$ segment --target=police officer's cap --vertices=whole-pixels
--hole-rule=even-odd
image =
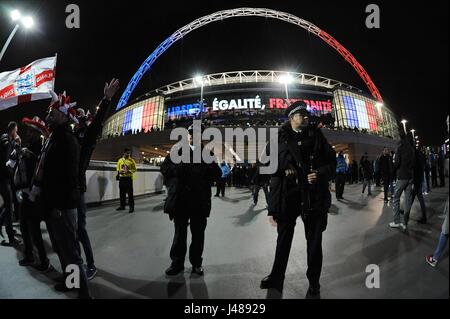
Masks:
[[[298,113],[303,116],[308,116],[309,114],[306,103],[303,101],[297,101],[293,103],[286,109],[286,110],[285,114],[288,118]]]
[[[198,130],[199,126],[198,125],[190,124],[192,125],[188,126],[187,131],[188,129],[188,133],[192,135],[194,131],[194,130]],[[202,123],[200,126],[200,133],[203,133],[204,129],[205,131],[205,127]]]

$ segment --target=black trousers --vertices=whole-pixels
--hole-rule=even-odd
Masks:
[[[307,243],[307,275],[310,285],[315,286],[319,285],[320,275],[321,273],[323,257],[322,252],[322,232],[326,229],[327,223],[327,213],[319,213],[321,214],[312,215],[302,222],[304,222],[305,235]],[[277,230],[278,234],[275,258],[272,270],[270,276],[275,279],[284,280],[286,270],[289,258],[296,221],[292,219],[288,220],[277,220]]]
[[[126,205],[126,197],[128,194],[128,202],[130,209],[135,207],[134,206],[133,183],[132,178],[130,177],[120,177],[119,183],[120,197],[120,203],[121,207],[125,207]]]
[[[202,257],[204,246],[205,231],[207,224],[207,217],[175,217],[174,220],[175,232],[172,245],[170,252],[170,256],[173,266],[184,266],[185,257],[187,252],[187,229],[189,225],[190,227],[192,239],[189,249],[189,259],[192,266],[197,267],[201,266],[203,261]]]
[[[438,186],[437,179],[437,167],[433,167],[432,166],[431,171],[432,187],[436,187]]]
[[[34,259],[33,250],[33,245],[36,247],[39,257],[41,263],[45,263],[48,261],[47,254],[45,248],[41,230],[40,226],[42,219],[40,208],[38,203],[34,203],[29,200],[25,194],[23,196],[23,200],[21,204],[20,215],[20,227],[24,245],[24,252],[25,258],[30,259]]]
[[[268,204],[269,194],[269,189],[268,185],[254,185],[253,190],[253,199],[255,204],[257,204],[258,200],[259,194],[260,189],[262,188],[265,195],[266,204]]]
[[[219,196],[221,194],[223,198],[225,195],[225,190],[226,178],[221,178],[217,180],[217,187],[216,196]]]
[[[387,200],[388,198],[389,191],[389,187],[391,183],[391,178],[390,180],[389,176],[383,176],[382,178],[383,182],[384,196],[384,200]]]
[[[0,181],[0,195],[3,200],[3,209],[0,213],[0,230],[3,225],[5,226],[9,242],[14,242],[14,232],[12,222],[12,213],[13,199],[12,190],[9,181]]]
[[[335,186],[336,190],[336,198],[340,198],[343,196],[345,184],[345,176],[347,176],[343,173],[337,173],[336,176],[336,181]]]
[[[93,252],[89,236],[86,227],[86,213],[87,209],[85,201],[85,195],[83,192],[80,197],[80,202],[77,209],[78,217],[77,225],[78,224],[77,232],[79,244],[78,245],[78,249],[81,257],[81,251],[80,242],[83,247],[84,252],[86,257],[86,260],[88,268],[94,268],[94,261]]]
[[[443,167],[441,170],[441,168],[438,170],[440,183],[439,184],[440,187],[445,187],[445,175]]]
[[[49,221],[53,235],[49,238],[51,238],[54,249],[58,254],[63,272],[67,275],[65,272],[67,265],[78,265],[80,277],[79,280],[80,283],[79,296],[86,297],[90,296],[88,282],[83,263],[79,250],[77,235],[77,216],[78,214],[76,209],[68,209],[70,210],[56,211],[57,210],[52,211]]]

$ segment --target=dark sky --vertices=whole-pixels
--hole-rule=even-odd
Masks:
[[[351,52],[366,69],[380,91],[386,104],[401,118],[406,118],[425,144],[440,144],[445,138],[445,118],[448,113],[449,62],[449,0],[420,2],[402,1],[202,1],[50,1],[0,1],[0,46],[4,43],[13,27],[9,17],[9,9],[17,8],[34,16],[38,24],[36,30],[27,32],[23,29],[17,33],[0,64],[0,72],[12,70],[37,59],[58,53],[56,92],[66,90],[81,106],[92,107],[101,96],[104,83],[114,76],[120,79],[122,88],[116,102],[134,73],[147,56],[165,39],[178,29],[199,17],[221,10],[242,7],[265,7],[290,13],[313,23],[333,36]],[[166,84],[189,77],[196,73],[211,73],[236,70],[267,69],[304,72],[333,78],[367,90],[353,68],[343,60],[339,54],[315,36],[296,26],[272,19],[241,17],[214,23],[192,32],[168,50],[141,81],[133,97]],[[42,114],[48,102],[36,102],[0,112],[0,129],[4,129],[9,120],[18,120],[25,115]],[[65,7],[70,3],[79,4],[81,11],[81,28],[68,30],[65,26]],[[381,12],[381,29],[367,29],[365,7],[370,3],[379,4]]]

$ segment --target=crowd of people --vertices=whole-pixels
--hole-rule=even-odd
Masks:
[[[3,246],[17,247],[22,244],[13,227],[13,216],[18,217],[23,244],[23,257],[19,262],[20,266],[33,267],[42,272],[46,272],[53,268],[48,258],[41,231],[41,222],[45,222],[53,250],[57,254],[63,275],[56,279],[55,290],[60,291],[78,290],[78,298],[91,298],[88,280],[93,279],[97,272],[90,240],[86,227],[86,211],[85,194],[87,190],[86,175],[90,160],[111,105],[110,101],[119,89],[118,80],[114,79],[109,83],[105,84],[103,97],[98,105],[96,114],[92,116],[82,108],[78,108],[65,93],[58,95],[50,91],[52,98],[45,121],[38,117],[22,119],[27,131],[27,142],[23,143],[19,135],[17,123],[12,122],[8,125],[7,132],[0,138],[0,193],[3,203],[0,213],[0,234],[3,238],[2,226],[5,226],[8,239],[1,242]],[[69,265],[78,267],[79,279],[79,287],[74,287],[66,283],[70,273],[67,269]],[[81,252],[81,245],[85,254],[87,264],[84,264]],[[39,262],[34,256],[34,246],[38,253]]]
[[[385,148],[379,156],[371,161],[366,152],[358,162],[347,163],[343,151],[336,154],[318,126],[309,122],[310,114],[305,103],[298,101],[289,106],[285,113],[287,120],[279,129],[278,142],[278,166],[276,172],[270,175],[261,173],[262,162],[247,164],[208,163],[202,158],[200,163],[174,163],[168,154],[160,168],[168,191],[163,209],[175,226],[170,255],[171,263],[165,274],[172,277],[183,271],[187,250],[187,232],[190,227],[192,240],[189,250],[189,260],[192,265],[192,274],[203,276],[203,254],[206,229],[211,210],[211,187],[216,184],[216,197],[225,197],[226,185],[251,189],[253,204],[257,205],[261,188],[264,193],[270,222],[278,230],[274,260],[270,274],[261,280],[261,289],[279,288],[283,285],[297,219],[300,216],[304,224],[307,249],[307,261],[308,295],[320,296],[320,278],[322,266],[322,233],[326,230],[331,202],[330,184],[334,179],[336,200],[345,200],[345,184],[362,183],[362,194],[372,195],[373,184],[383,187],[385,204],[392,200],[393,221],[388,226],[406,230],[413,201],[418,198],[423,213],[419,223],[427,223],[427,210],[423,196],[435,188],[445,186],[443,153],[416,147],[412,135],[403,134],[396,150]],[[21,244],[13,227],[14,216],[19,220],[23,246],[23,257],[19,262],[19,266],[31,266],[44,273],[52,268],[48,258],[41,231],[41,223],[45,222],[53,249],[57,255],[63,273],[54,287],[58,291],[73,290],[66,283],[68,265],[78,265],[81,285],[77,288],[79,298],[91,298],[89,282],[97,273],[94,256],[86,226],[86,172],[113,97],[118,89],[118,81],[114,79],[104,87],[104,97],[100,102],[96,113],[92,116],[74,103],[64,94],[58,96],[52,92],[52,99],[45,122],[37,117],[23,120],[27,128],[27,142],[23,144],[15,122],[10,123],[5,134],[0,137],[0,195],[4,201],[0,213],[0,236],[4,225],[8,239],[2,242],[2,246],[17,247]],[[126,149],[117,163],[117,178],[120,190],[120,207],[116,210],[124,210],[128,204],[130,213],[134,213],[133,177],[137,170],[130,149]],[[446,216],[436,251],[425,259],[432,267],[436,265],[448,240],[448,203],[446,204]],[[193,159],[195,151],[193,134],[201,134],[207,126],[202,125],[198,133],[191,124],[187,129],[189,158]],[[405,200],[402,211],[399,202],[403,193]],[[86,265],[83,260],[81,246],[85,255]],[[38,262],[34,253],[34,246],[37,251]],[[200,152],[205,150],[201,143]]]

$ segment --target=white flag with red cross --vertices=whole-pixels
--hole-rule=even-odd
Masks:
[[[11,71],[0,73],[0,111],[4,110],[22,103],[49,98],[51,98],[49,91],[54,89],[55,69],[57,56],[37,60],[24,67]]]

